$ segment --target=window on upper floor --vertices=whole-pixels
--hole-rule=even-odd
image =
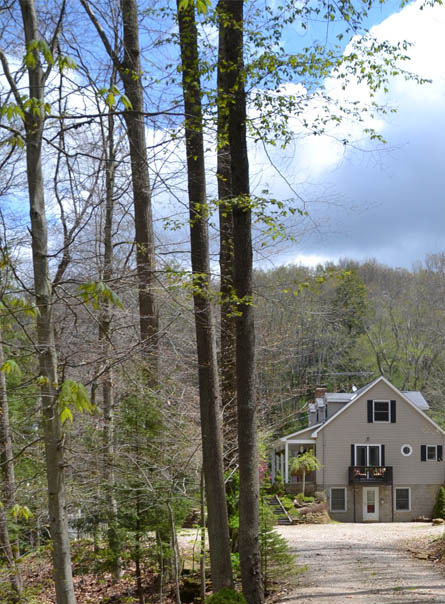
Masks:
[[[396,423],[396,400],[367,400],[367,419],[368,423]]]
[[[427,460],[434,461],[436,461],[437,457],[437,446],[433,445],[428,445],[427,448]]]
[[[421,461],[443,461],[443,445],[421,445]]]
[[[389,401],[373,401],[373,422],[382,422],[389,423],[390,419],[390,405]]]

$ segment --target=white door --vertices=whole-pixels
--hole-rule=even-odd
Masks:
[[[363,487],[363,521],[379,521],[379,487]]]

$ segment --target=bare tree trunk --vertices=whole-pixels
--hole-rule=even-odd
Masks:
[[[246,101],[244,84],[243,51],[243,2],[220,1],[220,5],[227,18],[227,25],[223,37],[228,67],[230,97],[228,101],[229,113],[229,141],[230,145],[233,203],[233,222],[235,293],[239,302],[237,308],[239,315],[236,320],[236,358],[239,462],[240,480],[240,529],[239,538],[240,560],[243,592],[249,604],[262,604],[264,597],[262,582],[258,531],[259,523],[259,491],[258,458],[256,436],[256,406],[254,382],[255,361],[254,348],[254,313],[252,303],[252,274],[251,207],[246,130]]]
[[[200,592],[201,604],[205,604],[206,586],[206,574],[205,570],[206,558],[206,538],[205,505],[205,484],[204,469],[201,467],[200,494]]]
[[[103,361],[105,365],[102,388],[103,396],[104,429],[103,433],[104,445],[104,481],[108,507],[107,511],[108,537],[109,546],[112,553],[112,572],[114,580],[118,581],[122,574],[122,568],[120,542],[117,529],[118,523],[118,508],[115,494],[114,447],[114,403],[113,374],[112,369],[109,365],[110,354],[112,350],[111,337],[112,339],[111,327],[112,319],[109,300],[105,300],[99,327],[102,344]],[[106,155],[106,201],[104,235],[104,265],[103,278],[106,283],[112,280],[113,273],[113,252],[112,231],[114,203],[113,204],[115,161],[114,134],[114,122],[113,115],[108,115],[108,147]]]
[[[38,50],[34,50],[35,65],[28,66],[29,86],[29,96],[40,103],[40,112],[27,111],[25,115],[26,145],[26,159],[30,209],[35,296],[38,309],[37,324],[40,382],[48,489],[48,502],[50,528],[53,545],[53,562],[57,604],[75,604],[70,555],[70,548],[66,512],[64,474],[64,443],[57,404],[58,387],[57,356],[54,339],[54,326],[52,310],[52,289],[50,279],[48,261],[47,232],[41,154],[43,123],[44,77]],[[26,44],[40,39],[33,0],[20,0]]]
[[[225,20],[223,16],[219,24],[219,39],[217,84],[218,94],[217,106],[218,110],[217,137],[217,170],[220,238],[220,290],[221,296],[220,319],[220,357],[221,379],[221,394],[224,420],[223,424],[224,444],[224,462],[226,468],[237,462],[237,438],[236,373],[235,360],[236,338],[235,324],[232,299],[234,280],[233,241],[233,216],[230,201],[232,194],[230,150],[228,135],[228,81],[227,62],[224,41]]]
[[[184,104],[186,117],[185,121],[191,244],[191,259],[193,278],[193,292],[199,375],[199,387],[203,462],[208,513],[208,525],[211,571],[213,590],[217,591],[223,587],[233,587],[233,582],[230,553],[228,521],[224,479],[221,422],[221,409],[218,380],[215,325],[210,297],[210,271],[208,229],[208,210],[206,196],[201,91],[199,73],[197,35],[194,4],[190,4],[182,9],[177,1],[182,67]]]
[[[156,541],[158,549],[159,578],[159,604],[162,604],[163,600],[163,593],[164,571],[164,565],[163,546],[161,534],[158,528],[156,531]]]
[[[121,0],[121,5],[124,47],[124,58],[122,62],[112,47],[87,0],[80,0],[97,31],[109,56],[120,75],[125,89],[125,93],[131,103],[131,108],[125,110],[123,115],[126,123],[130,150],[135,226],[136,257],[138,281],[140,332],[141,340],[146,353],[150,385],[156,389],[158,382],[158,355],[159,319],[154,290],[156,266],[152,214],[151,191],[147,160],[143,98],[142,75],[140,59],[138,16],[137,0]]]
[[[137,0],[121,0],[121,5],[123,24],[124,54],[121,71],[126,94],[132,105],[132,109],[124,112],[124,118],[126,123],[130,148],[132,183],[133,187],[136,239],[136,251],[137,271],[139,279],[139,293],[140,327],[141,339],[148,353],[153,385],[157,384],[158,370],[158,343],[159,321],[154,292],[155,272],[155,256],[151,198],[151,188],[147,162],[143,98],[142,75],[140,59]]]
[[[167,501],[167,506],[169,513],[170,530],[171,540],[171,544],[173,555],[173,570],[175,585],[175,589],[176,603],[181,604],[179,568],[179,551],[176,533],[175,523],[173,510],[170,501]]]
[[[20,555],[18,538],[11,544],[6,515],[7,510],[12,508],[16,500],[15,496],[16,488],[12,442],[10,429],[9,416],[9,408],[6,384],[6,377],[4,371],[0,371],[0,457],[2,473],[3,496],[0,502],[0,544],[5,557],[10,573],[10,582],[19,599],[22,592],[22,579],[19,567],[16,561]],[[0,368],[5,361],[2,338],[2,331],[0,326]]]

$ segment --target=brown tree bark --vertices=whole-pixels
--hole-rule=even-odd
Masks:
[[[223,465],[221,421],[221,406],[219,392],[216,347],[216,337],[212,304],[210,297],[210,271],[208,229],[208,211],[206,195],[202,113],[198,53],[197,32],[193,2],[182,8],[177,0],[181,55],[184,104],[186,117],[185,121],[190,227],[194,309],[198,361],[201,426],[204,474],[208,514],[208,526],[212,585],[214,591],[233,586]]]
[[[240,522],[239,543],[241,572],[243,592],[249,604],[262,604],[264,597],[262,583],[258,532],[259,514],[259,489],[258,458],[256,436],[256,406],[254,382],[255,362],[254,313],[252,303],[252,275],[251,206],[246,128],[246,99],[244,81],[245,76],[243,62],[243,2],[233,2],[229,0],[221,0],[220,6],[226,17],[227,25],[223,34],[223,43],[225,48],[229,89],[228,108],[229,139],[231,159],[234,257],[234,288],[238,303],[237,308],[239,315],[236,319],[236,359],[239,468],[240,476]]]
[[[121,5],[124,47],[124,56],[122,60],[118,57],[90,6],[88,0],[79,0],[90,18],[108,54],[121,77],[126,95],[131,103],[131,108],[124,110],[124,119],[126,124],[130,151],[135,227],[136,258],[138,281],[140,336],[147,359],[150,386],[156,388],[158,383],[158,353],[159,319],[154,290],[156,265],[152,213],[151,190],[147,161],[143,98],[142,75],[140,59],[138,15],[137,0],[121,0]]]
[[[5,557],[9,570],[9,576],[12,587],[16,593],[17,599],[20,599],[23,587],[20,569],[16,561],[20,555],[18,538],[12,545],[11,542],[7,522],[6,512],[13,507],[16,501],[16,487],[12,441],[10,427],[8,398],[6,384],[6,377],[4,371],[0,371],[0,459],[2,474],[3,497],[0,498],[0,544]],[[2,330],[0,326],[0,368],[5,361],[2,337]]]
[[[26,152],[26,161],[30,211],[35,299],[39,312],[37,319],[37,332],[43,431],[44,435],[48,489],[48,504],[50,529],[53,546],[53,562],[57,604],[75,604],[70,555],[70,549],[66,511],[64,476],[64,442],[57,405],[58,388],[57,357],[54,339],[54,324],[52,304],[52,288],[49,275],[47,233],[41,151],[43,126],[44,122],[43,110],[45,77],[42,68],[39,51],[33,51],[35,65],[29,65],[27,69],[29,81],[29,97],[35,99],[41,109],[37,112],[31,110],[25,112]],[[40,39],[35,8],[33,0],[20,0],[26,45]]]
[[[110,302],[106,299],[99,323],[99,337],[102,343],[102,352],[105,369],[102,376],[102,388],[104,427],[103,433],[104,449],[103,471],[107,508],[108,540],[110,550],[112,554],[112,572],[113,578],[116,582],[121,578],[122,570],[120,540],[118,534],[118,506],[115,493],[115,479],[114,414],[114,402],[113,371],[109,363],[112,350],[112,315],[110,307]],[[112,229],[113,223],[115,171],[116,167],[114,133],[114,118],[110,113],[107,118],[108,125],[107,132],[108,140],[103,141],[107,145],[105,174],[106,187],[104,237],[104,261],[103,278],[105,283],[109,283],[113,276],[113,250]],[[110,79],[114,82],[114,76]]]
[[[233,241],[233,216],[230,200],[232,196],[232,185],[230,151],[228,125],[228,83],[227,60],[224,42],[225,22],[224,15],[221,15],[219,26],[219,37],[217,87],[218,92],[217,105],[218,116],[217,127],[217,169],[220,246],[219,262],[220,266],[220,292],[221,296],[220,317],[220,356],[221,394],[223,411],[224,457],[224,463],[226,468],[237,463],[237,421],[235,351],[236,347],[236,331],[232,299],[234,280]]]

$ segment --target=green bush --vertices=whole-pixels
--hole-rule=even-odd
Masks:
[[[238,592],[235,590],[224,587],[224,588],[213,594],[207,599],[207,604],[247,604],[246,600],[242,593]]]
[[[440,518],[445,519],[445,487],[440,487],[437,493],[436,500],[433,510],[433,518]]]
[[[285,493],[285,489],[284,480],[281,474],[280,470],[278,470],[276,474],[275,479],[271,487],[270,492],[273,494],[279,495],[279,496],[284,494]]]
[[[303,493],[299,493],[296,497],[297,501],[300,503],[313,503],[315,499],[314,497],[308,496],[304,496],[304,494]]]

